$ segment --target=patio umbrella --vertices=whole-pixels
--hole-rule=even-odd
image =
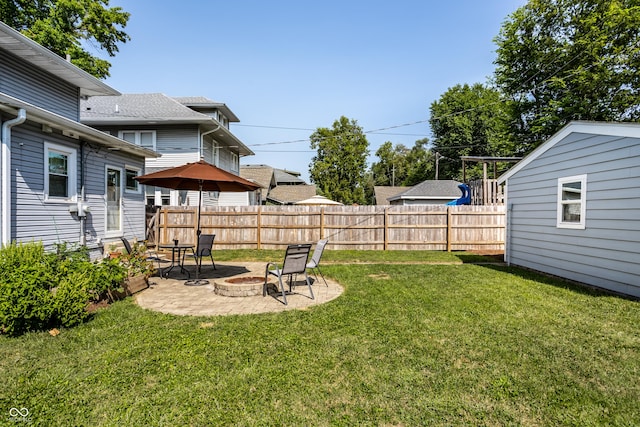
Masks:
[[[254,191],[262,187],[254,183],[227,171],[221,169],[202,160],[187,164],[136,177],[135,179],[141,184],[173,189],[176,190],[190,190],[199,192],[197,215],[197,236],[198,242],[201,232],[200,222],[201,216],[202,191],[238,192]],[[196,281],[191,283],[186,284],[207,284],[208,281],[198,280],[198,269],[196,269]]]

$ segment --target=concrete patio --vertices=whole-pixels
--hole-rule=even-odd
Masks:
[[[150,287],[134,295],[134,299],[140,307],[154,311],[176,315],[209,316],[240,314],[251,314],[303,309],[328,302],[342,294],[343,289],[337,282],[327,279],[327,287],[321,277],[316,282],[313,274],[309,274],[315,299],[309,299],[309,291],[302,276],[297,277],[300,285],[293,287],[293,292],[287,295],[288,306],[283,304],[281,294],[275,292],[274,286],[269,286],[269,294],[263,298],[261,288],[258,296],[224,296],[217,293],[228,285],[227,279],[264,277],[266,262],[216,262],[216,271],[205,260],[200,277],[209,280],[209,284],[198,286],[185,286],[187,277],[175,268],[167,279],[154,276],[149,279]],[[195,265],[186,265],[193,279],[195,274]],[[270,282],[275,283],[275,278],[271,277]]]

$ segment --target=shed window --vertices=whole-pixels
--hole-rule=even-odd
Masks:
[[[587,175],[581,175],[558,179],[558,196],[557,219],[557,228],[566,228],[585,229],[586,200],[586,191]]]
[[[135,167],[127,166],[125,168],[125,188],[126,192],[135,193],[140,193],[140,187],[137,180],[135,178],[140,175],[140,169]]]

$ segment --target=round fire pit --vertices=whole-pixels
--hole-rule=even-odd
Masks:
[[[263,277],[252,276],[250,277],[239,277],[227,279],[223,281],[216,281],[214,288],[216,294],[223,296],[235,297],[254,296],[261,295],[265,278]]]

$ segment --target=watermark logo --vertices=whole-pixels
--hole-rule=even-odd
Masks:
[[[12,407],[9,411],[9,415],[11,420],[14,421],[18,421],[29,422],[30,420],[29,416],[30,412],[27,408],[20,408]]]

